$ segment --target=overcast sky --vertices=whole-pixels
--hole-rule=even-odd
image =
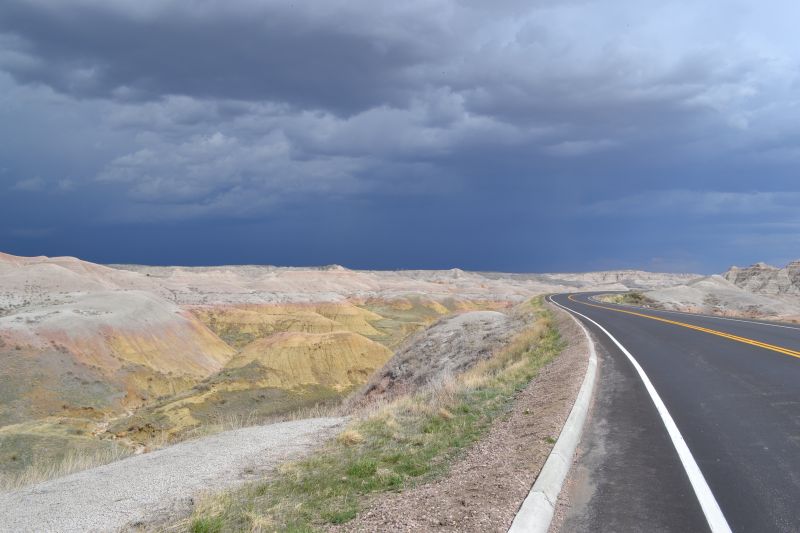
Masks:
[[[0,10],[0,251],[23,255],[74,255],[93,261],[162,264],[263,263],[285,265],[341,264],[354,268],[451,268],[518,271],[576,271],[623,267],[708,273],[761,260],[781,264],[800,256],[800,5],[794,0],[595,0],[408,0],[401,2],[321,0],[3,0]]]

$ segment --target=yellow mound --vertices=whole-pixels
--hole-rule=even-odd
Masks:
[[[450,311],[449,309],[440,303],[434,300],[429,300],[422,303],[423,306],[428,309],[439,315],[444,315],[449,313]]]
[[[317,304],[315,307],[316,312],[325,317],[341,325],[346,329],[361,335],[374,336],[380,335],[380,332],[373,327],[371,322],[381,320],[382,316],[366,309],[358,307],[348,302],[341,302],[339,303],[329,303]]]
[[[380,332],[371,325],[372,321],[382,320],[381,316],[347,302],[302,304],[249,305],[241,306],[205,307],[193,309],[194,315],[231,346],[241,348],[257,339],[284,332],[327,333],[337,331],[349,331],[368,336],[381,336]]]
[[[395,310],[400,311],[409,311],[414,309],[414,305],[410,299],[406,298],[399,298],[390,300],[384,302],[384,305]],[[378,300],[371,300],[368,302],[373,302]]]
[[[317,313],[312,309],[281,305],[203,308],[193,310],[194,314],[222,339],[232,346],[240,348],[254,340],[277,333],[291,331],[315,333],[321,333],[344,329],[342,325]]]
[[[122,362],[140,365],[160,373],[181,376],[191,376],[202,379],[219,370],[234,354],[233,350],[199,323],[190,321],[177,327],[154,328],[150,331],[111,331],[107,333],[107,342],[113,355]]]
[[[252,363],[257,363],[267,369],[259,385],[283,388],[291,388],[308,385],[322,385],[340,389],[348,388],[363,383],[373,371],[384,364],[391,357],[392,352],[384,346],[352,332],[335,332],[319,334],[299,333],[286,333],[277,335],[251,343],[236,357],[228,363],[227,368],[240,368]]]

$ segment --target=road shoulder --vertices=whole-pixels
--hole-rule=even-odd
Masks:
[[[556,507],[555,517],[550,532],[639,531],[646,526],[648,531],[708,531],[708,524],[685,471],[653,402],[634,368],[623,354],[594,326],[586,324],[594,338],[600,363],[596,392],[575,460]]]
[[[563,311],[555,310],[555,323],[567,345],[560,355],[544,368],[517,397],[508,415],[494,422],[488,434],[456,461],[445,477],[398,494],[382,495],[353,522],[334,529],[352,531],[506,531],[542,468],[570,412],[583,380],[588,362],[588,348],[585,337],[579,326]]]

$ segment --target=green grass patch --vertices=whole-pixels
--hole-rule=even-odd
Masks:
[[[343,524],[355,518],[369,495],[382,492],[399,491],[442,475],[456,456],[486,433],[493,420],[509,410],[516,394],[538,373],[539,369],[561,351],[563,344],[547,312],[537,300],[526,304],[530,325],[512,340],[506,348],[449,383],[397,400],[354,422],[342,436],[327,443],[321,451],[308,458],[285,466],[275,479],[250,484],[203,501],[190,519],[189,531],[211,531],[209,524],[219,528],[212,531],[315,531],[329,524]]]
[[[224,525],[223,521],[221,517],[211,517],[209,518],[199,518],[193,522],[190,529],[191,533],[220,533]]]

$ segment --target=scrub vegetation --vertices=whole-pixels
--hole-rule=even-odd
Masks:
[[[656,303],[641,292],[635,291],[625,293],[619,294],[610,294],[602,295],[597,299],[610,303],[646,306]]]
[[[352,520],[371,498],[381,492],[398,491],[428,481],[444,473],[458,453],[485,434],[494,419],[508,410],[518,392],[524,389],[541,368],[561,351],[563,344],[549,314],[538,299],[526,304],[531,317],[526,327],[503,348],[463,373],[439,384],[365,409],[339,436],[309,458],[286,465],[271,479],[250,484],[201,501],[192,517],[175,527],[195,532],[212,531],[311,531]]]
[[[113,462],[129,456],[134,452],[128,448],[106,442],[104,446],[95,448],[68,448],[60,455],[50,455],[44,454],[39,458],[27,461],[24,467],[8,473],[0,473],[0,492],[11,491],[33,484]],[[3,458],[11,463],[23,461],[19,452],[14,452]]]

